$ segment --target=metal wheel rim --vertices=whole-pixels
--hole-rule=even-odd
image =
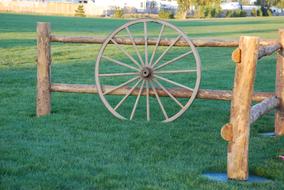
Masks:
[[[120,119],[127,119],[116,111],[113,108],[109,103],[107,99],[105,98],[102,87],[100,83],[99,71],[100,61],[102,58],[102,56],[106,47],[114,36],[127,27],[143,22],[152,22],[160,24],[168,27],[178,32],[181,36],[187,42],[191,49],[195,59],[196,71],[196,78],[195,85],[192,92],[191,96],[187,102],[184,106],[184,108],[179,111],[175,114],[169,118],[168,118],[162,121],[165,122],[169,122],[173,121],[179,117],[188,109],[195,99],[199,89],[201,78],[201,63],[200,59],[199,54],[192,42],[182,30],[167,22],[161,20],[144,18],[145,19],[139,19],[132,21],[129,22],[121,26],[115,30],[107,37],[105,41],[102,45],[100,49],[99,53],[97,57],[95,69],[95,80],[99,96],[101,100],[108,110],[116,117]]]

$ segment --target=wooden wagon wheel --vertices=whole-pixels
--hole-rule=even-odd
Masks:
[[[179,29],[173,25],[164,21],[153,19],[146,19],[146,18],[129,22],[118,28],[107,37],[100,50],[97,58],[95,70],[95,78],[99,96],[106,108],[115,116],[120,119],[124,119],[128,118],[132,120],[135,114],[140,97],[144,95],[146,96],[146,108],[145,108],[147,120],[150,121],[151,109],[149,97],[153,95],[156,99],[164,117],[163,122],[169,122],[175,120],[185,112],[192,103],[196,96],[199,88],[201,77],[201,65],[199,55],[195,47],[188,37]],[[167,61],[162,61],[163,59],[181,38],[186,41],[188,50],[184,53],[173,58]],[[171,99],[179,106],[178,111],[169,116],[166,111],[159,95],[158,91],[162,91]],[[188,86],[162,76],[164,74],[177,75],[181,74],[192,75],[196,76],[193,86]],[[128,117],[121,115],[117,110],[134,91],[136,91],[136,98],[131,109],[131,113]],[[167,47],[163,47],[164,49],[160,55],[157,55],[157,49],[162,48],[160,47],[163,34],[166,28],[168,28],[173,31],[177,36]],[[184,61],[188,55],[191,55],[194,62],[194,68],[188,69],[182,68],[175,70],[163,70],[170,65],[176,64],[180,61]],[[173,94],[171,90],[168,90],[166,85],[162,85],[161,82],[170,84],[189,94],[186,103],[181,103]],[[130,27],[136,26],[138,25],[142,25],[143,43],[143,54],[138,49],[137,41],[134,37],[134,33],[130,32]],[[114,107],[106,97],[113,93],[115,91],[127,87],[125,95]],[[149,24],[156,24],[155,29],[159,28],[158,36],[152,50],[150,52],[149,41],[149,32],[148,28]],[[126,63],[126,61],[120,61],[113,57],[105,55],[106,48],[111,46],[123,55],[131,63]],[[135,54],[136,60],[122,43],[117,42],[118,34],[123,32],[127,34],[132,46],[128,45]],[[129,79],[124,81],[110,89],[104,87],[111,84],[103,84],[102,79],[107,78],[116,82],[118,77],[126,77],[124,76],[132,77]],[[112,71],[107,73],[101,69],[102,65],[108,65],[106,64],[119,66],[130,70],[127,72],[120,72]]]

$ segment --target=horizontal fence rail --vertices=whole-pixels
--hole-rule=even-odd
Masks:
[[[258,59],[261,59],[262,57],[271,55],[275,52],[281,49],[281,47],[280,43],[278,44],[277,44],[265,46],[260,47],[259,50],[258,55]]]
[[[84,93],[97,94],[98,92],[96,85],[92,85],[70,84],[59,84],[53,83],[55,84],[51,84],[51,91],[54,92],[80,93]],[[232,91],[226,90],[216,90],[200,89],[197,94],[197,98],[202,99],[221,100],[230,101],[232,98]],[[188,98],[192,95],[192,91],[186,89],[180,88],[169,88],[171,89],[167,89],[174,97],[179,98]],[[252,100],[258,102],[260,102],[267,98],[273,97],[275,94],[271,92],[255,92],[253,95]],[[126,95],[130,90],[130,88],[126,87],[122,87],[120,88],[109,93],[109,94],[114,95]],[[166,92],[161,89],[157,88],[157,92],[159,96],[164,97],[169,95]],[[108,91],[116,87],[114,86],[105,86],[102,88],[106,91]],[[129,95],[137,96],[139,92],[139,88],[137,88]],[[150,96],[155,96],[155,93],[151,90],[149,90]],[[143,90],[142,94],[140,95],[145,96],[146,94],[146,90]]]
[[[255,105],[251,108],[250,117],[250,124],[254,123],[257,120],[262,116],[267,113],[271,111],[280,105],[280,101],[276,96],[272,96],[274,97],[268,98],[259,103]]]
[[[105,39],[106,38],[100,37],[91,37],[84,36],[86,37],[63,36],[51,35],[50,37],[50,41],[52,42],[73,43],[83,43],[96,44],[100,44],[104,43]],[[238,47],[239,45],[239,40],[233,40],[211,39],[191,39],[192,43],[197,47]],[[273,45],[278,45],[280,46],[279,42],[276,40],[267,39],[269,40],[260,40],[260,45],[264,46]],[[129,38],[115,38],[115,40],[118,44],[131,45],[133,44],[131,39]],[[161,39],[159,45],[160,46],[168,46],[172,44],[172,42],[176,39]],[[138,45],[145,45],[145,42],[144,38],[135,38],[135,44]],[[180,39],[175,45],[176,46],[188,46],[188,43],[184,40]],[[157,39],[148,39],[148,42],[147,40],[148,45],[156,45]]]

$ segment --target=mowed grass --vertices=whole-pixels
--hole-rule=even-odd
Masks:
[[[35,117],[36,67],[36,21],[51,22],[53,33],[63,35],[90,36],[94,35],[103,37],[128,20],[58,17],[5,14],[0,14],[0,170],[1,180],[0,189],[284,189],[284,162],[277,158],[279,154],[284,154],[284,137],[266,138],[259,135],[260,132],[273,130],[273,113],[268,114],[251,126],[249,154],[249,164],[250,174],[271,178],[272,182],[261,184],[233,182],[225,183],[214,182],[202,177],[202,173],[209,171],[216,172],[225,172],[227,143],[220,137],[220,128],[229,121],[230,102],[206,100],[196,100],[183,116],[174,122],[165,124],[158,121],[145,122],[145,105],[140,105],[135,121],[121,121],[112,116],[100,101],[98,95],[87,94],[52,93],[52,114],[41,118]],[[218,19],[183,21],[170,21],[186,32],[190,38],[237,38],[241,35],[255,35],[264,38],[278,38],[277,28],[284,28],[284,17],[279,17],[261,18]],[[64,44],[52,43],[52,82],[94,84],[94,67],[100,45]],[[198,48],[202,63],[202,77],[201,88],[218,89],[232,89],[234,74],[234,64],[231,60],[232,48]],[[261,91],[273,91],[275,87],[275,54],[258,62],[255,90]],[[112,56],[123,61],[126,56],[114,51]],[[152,107],[152,112],[160,112],[159,107]],[[136,30],[137,35],[143,31]],[[171,99],[161,99],[166,102]],[[132,103],[126,103],[130,108]],[[177,56],[174,52],[170,56]]]

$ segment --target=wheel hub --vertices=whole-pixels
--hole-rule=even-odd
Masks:
[[[144,67],[141,71],[141,76],[145,79],[150,79],[152,76],[152,69],[149,67]]]

